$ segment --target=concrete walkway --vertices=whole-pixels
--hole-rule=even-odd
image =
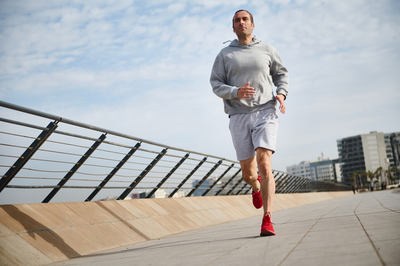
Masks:
[[[246,219],[184,233],[157,240],[153,240],[104,252],[69,260],[51,265],[116,265],[120,266],[127,265],[228,265],[298,265],[400,265],[400,189],[391,190],[362,193],[273,213],[272,220],[275,224],[276,236],[264,237],[259,237],[261,217]]]

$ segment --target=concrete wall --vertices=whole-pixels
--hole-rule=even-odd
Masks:
[[[34,204],[0,205],[0,265],[44,265],[105,250],[180,233],[186,231],[236,220],[262,215],[262,209],[257,210],[253,207],[250,195],[236,196],[202,197],[155,199],[141,199],[122,201],[110,201]],[[318,202],[352,194],[352,192],[321,192],[319,193],[285,194],[276,194],[274,206],[274,211],[281,210]]]

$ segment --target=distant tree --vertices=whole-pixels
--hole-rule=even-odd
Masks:
[[[354,172],[350,175],[349,180],[350,178],[350,182],[353,186],[354,185],[356,176],[356,172],[358,171]]]
[[[368,170],[367,172],[367,176],[370,182],[372,182],[375,177],[375,174],[371,171]]]
[[[365,188],[366,184],[367,176],[367,172],[365,170],[361,170],[363,171],[360,171],[361,183],[362,188]]]
[[[378,180],[382,177],[383,169],[382,167],[378,167],[374,173],[376,179]]]
[[[396,166],[392,166],[394,167],[390,168],[390,180],[393,182],[396,180],[398,172],[398,170]]]
[[[359,171],[356,171],[352,173],[350,177],[351,184],[355,186],[356,188],[360,188],[361,187],[361,183],[359,179]]]
[[[371,171],[367,171],[367,176],[369,180],[369,184],[368,187],[370,187],[373,182],[375,178],[375,173]]]

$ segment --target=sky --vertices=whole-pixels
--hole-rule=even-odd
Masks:
[[[386,133],[400,131],[400,16],[400,2],[395,0],[325,0],[252,0],[220,0],[76,1],[0,1],[0,100],[167,145],[236,160],[228,126],[229,120],[223,109],[223,101],[212,92],[209,80],[214,59],[221,49],[228,46],[222,42],[235,39],[231,24],[234,11],[247,8],[253,15],[255,24],[254,35],[277,49],[290,75],[289,93],[286,102],[286,115],[280,115],[277,150],[272,159],[272,166],[274,170],[286,171],[286,167],[305,161],[316,160],[323,154],[326,158],[338,158],[336,140],[346,137],[377,131]],[[0,107],[0,116],[12,119],[12,115]]]

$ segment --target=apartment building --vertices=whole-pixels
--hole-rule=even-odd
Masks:
[[[400,138],[400,133],[385,133],[373,131],[368,134],[362,134],[337,140],[337,145],[341,167],[341,171],[343,183],[350,184],[350,175],[356,171],[368,171],[375,172],[377,168],[381,167],[386,170],[395,165],[398,167],[398,142],[395,142]]]
[[[341,174],[339,168],[340,162],[338,159],[334,160],[327,158],[323,158],[323,155],[317,159],[319,160],[313,161],[303,161],[298,164],[286,167],[287,173],[298,176],[309,178],[316,180],[327,181],[332,181],[341,182]]]

